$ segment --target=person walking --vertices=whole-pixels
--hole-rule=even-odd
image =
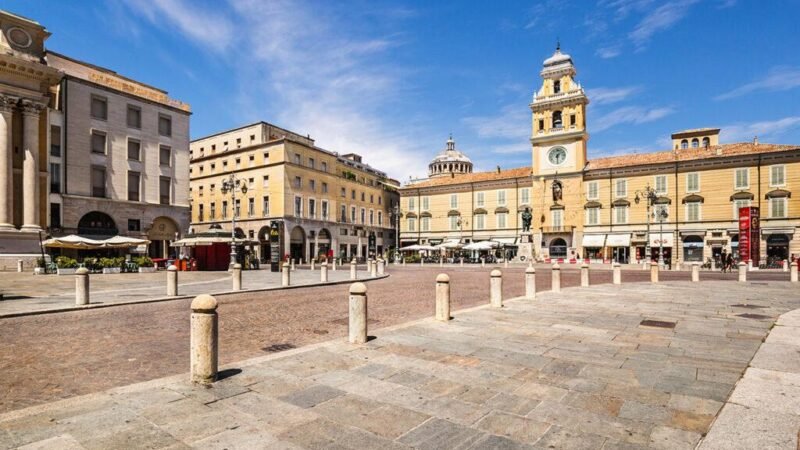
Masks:
[[[732,270],[734,266],[734,259],[732,253],[729,253],[727,256],[726,266],[728,270],[729,273],[733,271]]]
[[[722,273],[726,273],[727,256],[725,250],[723,249],[720,256],[720,262],[719,262]]]

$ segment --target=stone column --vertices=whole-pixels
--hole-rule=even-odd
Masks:
[[[790,281],[794,283],[798,283],[798,261],[795,261],[791,263],[790,270]]]
[[[242,289],[241,284],[242,286],[242,269],[241,264],[237,263],[233,265],[232,276],[232,291],[238,291]]]
[[[619,263],[618,262],[614,262],[613,264],[612,262],[612,283],[616,285],[620,285],[622,280],[621,279],[621,267]]]
[[[205,384],[210,384],[216,381],[218,370],[218,316],[216,311],[218,304],[216,299],[212,296],[204,294],[194,298],[191,304],[190,337],[190,379],[192,383]]]
[[[290,265],[287,263],[283,263],[282,268],[282,279],[281,286],[286,287],[290,286]]]
[[[585,264],[582,264],[580,269],[581,273],[581,286],[583,287],[587,287],[590,285],[589,272],[589,265],[584,263]]]
[[[436,279],[436,320],[446,322],[450,320],[450,287],[449,276],[445,274],[439,274]]]
[[[357,267],[356,260],[352,259],[350,263],[350,279],[355,281],[358,277],[357,272]]]
[[[659,270],[658,263],[656,262],[651,262],[650,270],[650,274],[651,282],[654,283],[658,283],[659,281]]]
[[[40,113],[44,107],[42,103],[24,100],[23,105],[23,124],[24,128],[23,145],[24,160],[23,165],[23,230],[37,231],[41,229],[39,222],[39,121]]]
[[[561,269],[558,263],[554,263],[552,266],[551,281],[552,286],[551,287],[552,292],[557,293],[561,293]]]
[[[529,266],[525,271],[525,297],[529,299],[535,299],[536,289],[535,268]]]
[[[167,296],[178,296],[178,276],[177,267],[174,265],[170,265],[167,269]]]
[[[694,282],[699,282],[700,274],[700,264],[695,262],[692,265],[691,281]]]
[[[497,269],[493,269],[490,274],[490,302],[491,306],[496,307],[503,307],[502,290],[502,272]]]
[[[328,267],[327,262],[323,262],[321,265],[320,270],[320,281],[323,282],[328,282]]]
[[[13,123],[13,107],[17,100],[7,96],[0,96],[0,230],[14,230],[12,209],[13,201],[13,141],[12,137]]]
[[[355,283],[350,286],[349,295],[349,342],[355,344],[362,344],[367,342],[367,287],[362,283]]]
[[[90,288],[89,273],[88,269],[82,267],[76,270],[76,305],[88,305],[90,302]]]
[[[746,282],[747,280],[747,266],[744,262],[740,262],[738,266],[738,281],[741,282]]]

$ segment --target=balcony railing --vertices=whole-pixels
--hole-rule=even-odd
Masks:
[[[554,226],[542,227],[541,229],[543,233],[570,233],[574,230],[575,226],[566,226],[562,225],[560,226]]]

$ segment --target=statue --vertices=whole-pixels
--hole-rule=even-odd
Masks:
[[[526,207],[524,211],[521,216],[522,220],[523,228],[523,232],[530,232],[531,223],[532,219],[532,215],[530,212],[530,208]]]
[[[553,201],[556,202],[562,200],[562,185],[560,181],[558,180],[554,180],[552,185],[553,197]]]

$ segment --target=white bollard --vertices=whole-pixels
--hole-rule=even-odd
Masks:
[[[290,269],[291,271],[295,271],[295,260],[296,259],[292,258],[290,260]]]
[[[350,288],[349,293],[349,342],[353,344],[362,344],[367,342],[367,287],[362,283],[353,283]]]
[[[290,286],[290,274],[291,268],[289,263],[284,263],[282,266],[282,287],[286,287]]]
[[[789,266],[788,259],[787,261],[786,259],[782,261],[782,266],[783,272],[788,272],[789,270]]]
[[[713,257],[711,260],[711,271],[716,271],[716,261]]]
[[[450,320],[450,291],[449,276],[445,274],[439,274],[436,279],[436,295],[435,316],[436,320],[446,322]]]
[[[749,259],[747,262],[747,269],[748,271],[752,271],[753,269],[753,263],[752,259]]]
[[[525,271],[525,297],[529,299],[535,299],[536,289],[535,268],[529,266]]]
[[[443,257],[440,256],[439,261],[439,266],[442,267],[443,267],[444,263]]]
[[[739,271],[738,276],[738,281],[741,282],[746,282],[747,280],[747,266],[744,262],[740,262],[738,266]]]
[[[76,270],[76,305],[88,305],[90,302],[89,272],[87,268],[83,267]]]
[[[794,283],[798,283],[798,261],[795,261],[791,263],[790,270],[790,281]]]
[[[464,265],[464,260],[462,256],[460,259],[460,266],[463,267]]]
[[[357,264],[355,259],[352,259],[350,263],[350,279],[355,281],[358,277],[357,272]]]
[[[658,283],[659,281],[659,267],[657,262],[651,262],[650,271],[651,284],[652,283]]]
[[[557,293],[561,293],[561,269],[558,263],[554,263],[552,266],[551,288],[552,292]]]
[[[581,285],[582,287],[586,287],[590,286],[589,271],[589,265],[584,263],[585,264],[582,264],[580,269],[581,271]]]
[[[332,271],[336,271],[337,265],[337,260],[338,259],[334,258],[332,260]]]
[[[167,269],[167,296],[178,296],[178,276],[177,267],[171,264]]]
[[[320,268],[320,281],[323,282],[328,282],[328,266],[326,262],[322,262]]]
[[[423,267],[424,265],[424,260],[421,256],[420,261],[420,266]]]
[[[377,265],[378,263],[377,270],[377,274],[381,276],[386,274],[385,273],[386,265],[384,260],[383,259],[379,259]]]
[[[699,282],[700,276],[700,264],[698,263],[693,263],[692,266],[691,281],[694,282]]]
[[[23,273],[23,260],[19,259],[18,261],[17,259],[17,272],[21,273],[22,271]]]
[[[612,264],[612,283],[616,285],[621,285],[621,266],[619,262],[615,262],[613,263]]]
[[[498,269],[493,269],[490,274],[490,302],[491,306],[496,307],[503,307],[502,290],[502,272]]]
[[[216,381],[218,370],[218,316],[216,311],[218,304],[216,299],[209,295],[203,294],[194,298],[191,304],[190,343],[190,379],[192,383],[208,385]]]
[[[508,268],[509,267],[509,263],[508,258],[505,258],[504,261],[504,268]]]
[[[405,268],[406,264],[406,260],[404,256],[402,259],[402,266],[404,266]]]
[[[311,259],[310,264],[310,270],[313,271],[315,270],[315,260],[313,259]]]
[[[377,261],[373,260],[372,259],[370,266],[370,277],[374,278],[377,277]]]
[[[238,291],[242,289],[242,268],[241,264],[237,263],[233,265],[232,278],[232,287],[233,291]]]
[[[485,267],[485,259],[483,258],[481,258],[481,266],[482,268]]]

